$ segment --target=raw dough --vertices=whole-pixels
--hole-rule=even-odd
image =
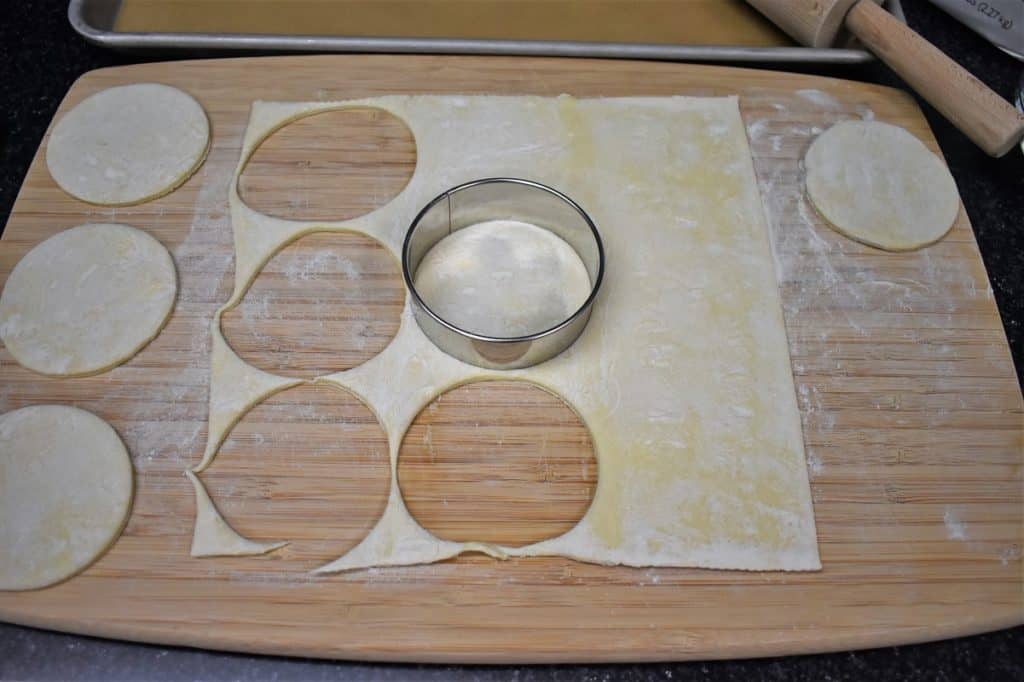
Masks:
[[[495,220],[476,224],[450,234],[435,245],[424,257],[416,273],[414,283],[422,299],[434,313],[463,330],[487,336],[506,338],[523,336],[544,331],[564,321],[583,305],[590,293],[591,284],[584,262],[569,244],[548,230],[523,222],[508,220]]]
[[[959,211],[960,202],[955,182],[945,165],[915,137],[902,128],[877,121],[844,121],[834,125],[812,143],[805,156],[806,186],[809,199],[821,215],[839,232],[857,241],[883,249],[898,251],[917,249],[940,240],[951,228]]]
[[[25,367],[47,375],[74,376],[101,372],[128,360],[159,333],[172,310],[177,288],[175,266],[166,248],[146,232],[121,224],[87,224],[65,230],[36,245],[16,264],[0,296],[0,335],[12,356]]]
[[[287,545],[287,542],[272,542],[262,543],[250,540],[240,535],[225,521],[216,508],[198,477],[190,471],[185,471],[186,475],[192,485],[196,499],[196,514],[194,534],[190,552],[192,557],[255,555],[264,554]]]
[[[800,424],[771,249],[737,98],[630,98],[585,100],[533,97],[395,96],[348,102],[254,103],[228,200],[235,240],[235,288],[214,319],[208,444],[196,472],[211,466],[228,429],[253,405],[293,381],[248,367],[229,347],[219,329],[219,314],[238,304],[263,265],[281,248],[312,231],[350,231],[372,236],[398,257],[406,228],[422,206],[445,189],[480,177],[519,176],[553,186],[577,200],[599,226],[607,255],[606,278],[586,329],[572,347],[548,362],[519,371],[489,371],[460,362],[437,349],[415,324],[407,296],[400,329],[388,348],[359,367],[315,379],[350,390],[373,410],[388,435],[392,481],[384,514],[365,539],[343,556],[317,570],[324,573],[374,566],[425,563],[476,550],[493,556],[560,555],[590,562],[639,566],[690,566],[760,570],[812,570],[820,567]],[[599,472],[594,501],[577,526],[560,536],[521,548],[444,541],[427,532],[408,514],[395,478],[402,435],[421,409],[446,389],[485,378],[533,382],[564,398],[591,430]],[[406,188],[387,205],[355,220],[311,223],[264,216],[244,204],[238,194],[237,179],[259,142],[290,121],[323,111],[374,106],[402,119],[417,139],[417,168]]]
[[[42,405],[23,408],[0,416],[0,584],[0,590],[26,590],[48,586],[78,573],[100,556],[117,539],[129,514],[133,493],[133,470],[127,451],[117,434],[105,421],[87,411],[67,406]]]
[[[209,144],[209,123],[201,106],[187,93],[172,87],[155,83],[144,83],[110,88],[88,97],[63,116],[54,128],[47,144],[46,159],[51,176],[64,191],[76,198],[90,203],[108,205],[127,205],[140,203],[164,195],[179,186],[197,170],[206,156]]]

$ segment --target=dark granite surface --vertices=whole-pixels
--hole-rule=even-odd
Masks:
[[[475,667],[368,665],[249,656],[106,641],[0,624],[0,679],[83,680],[307,679],[311,680],[370,679],[433,679],[607,680],[898,680],[945,681],[1024,680],[1024,627],[957,640],[860,652],[731,662],[605,666]],[[67,0],[19,0],[5,3],[0,22],[0,220],[5,224],[20,184],[49,121],[68,88],[80,74],[96,68],[153,59],[104,51],[87,44],[72,31],[66,19]],[[926,113],[959,187],[984,257],[1020,378],[1024,360],[1024,156],[1015,150],[1002,160],[991,160],[925,105]],[[1005,97],[1013,98],[1024,65],[1006,56],[923,0],[902,0],[910,24]],[[825,73],[898,86],[899,80],[878,64]]]

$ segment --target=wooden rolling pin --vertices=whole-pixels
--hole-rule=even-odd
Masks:
[[[943,53],[871,0],[748,0],[751,4],[797,41],[807,46],[820,48],[832,45],[844,26],[933,106],[990,156],[1003,156],[1024,137],[1024,115]]]

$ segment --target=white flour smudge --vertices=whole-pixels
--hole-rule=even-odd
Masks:
[[[647,569],[644,573],[642,578],[637,582],[638,586],[657,585],[661,583],[661,575],[653,569]]]
[[[768,123],[767,119],[756,119],[747,125],[747,130],[748,138],[752,141],[760,137],[764,133]]]
[[[194,204],[192,220],[187,236],[173,251],[181,279],[181,298],[187,300],[207,300],[215,296],[221,279],[233,260],[232,232],[226,199],[235,164],[234,158],[227,154],[216,154],[211,152],[202,169],[202,183]]]
[[[322,276],[340,273],[347,279],[361,279],[361,273],[352,261],[330,250],[324,249],[311,253],[290,255],[286,252],[277,256],[284,261],[282,265],[282,272],[290,284],[294,285],[312,280],[318,279]]]
[[[946,530],[947,538],[951,540],[958,540],[963,541],[967,539],[967,524],[960,517],[958,512],[952,506],[946,505],[943,518]]]
[[[802,89],[795,92],[797,96],[821,108],[834,110],[842,108],[841,104],[837,99],[825,92],[815,89]]]
[[[812,479],[817,477],[823,473],[825,466],[820,457],[812,450],[808,447],[807,458],[808,473]]]

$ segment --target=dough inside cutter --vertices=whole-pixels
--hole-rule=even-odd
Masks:
[[[454,232],[443,239],[426,254],[415,275],[415,287],[426,304],[438,316],[466,331],[493,337],[510,338],[538,333],[557,325],[571,316],[586,300],[591,290],[591,281],[582,259],[569,244],[549,230],[516,220],[489,220]]]

